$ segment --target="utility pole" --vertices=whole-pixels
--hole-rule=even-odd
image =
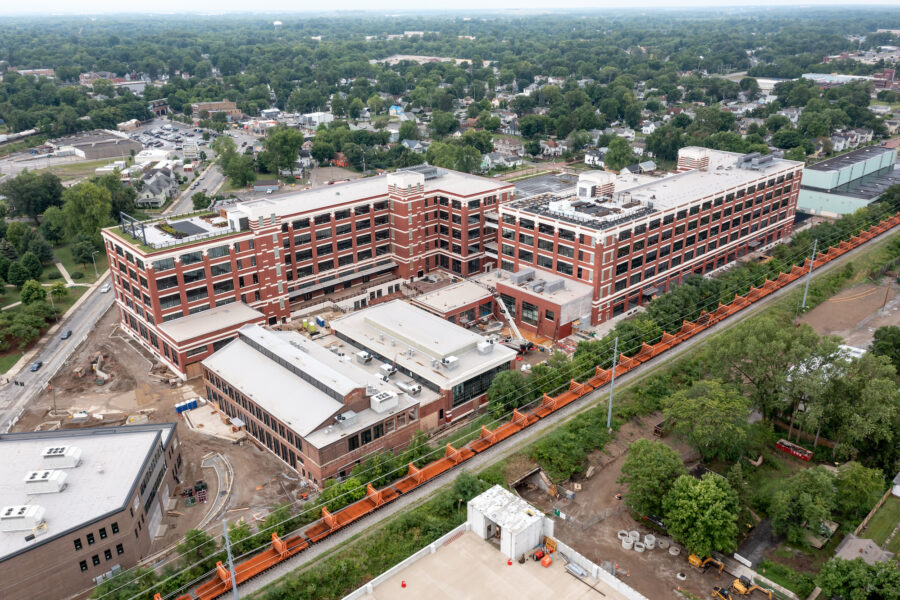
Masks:
[[[808,291],[811,279],[811,275],[813,270],[813,264],[815,259],[817,248],[817,238],[814,242],[814,246],[812,254],[810,261],[810,266],[805,287],[801,306],[801,310],[805,310]]]
[[[611,428],[611,422],[613,399],[615,380],[615,374],[618,357],[617,349],[618,341],[618,337],[615,337],[614,350],[611,381],[610,386],[610,391],[608,403],[608,408],[607,427],[609,431]]]
[[[98,272],[96,267],[96,263],[94,257],[95,254],[100,252],[96,250],[92,252],[91,257],[95,274],[95,279],[99,278]]]
[[[227,523],[224,518],[222,521],[223,527],[223,534],[225,542],[231,580],[232,594],[234,600],[239,600],[236,584],[236,576],[228,531]]]

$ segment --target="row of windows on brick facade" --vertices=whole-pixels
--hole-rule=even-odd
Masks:
[[[102,552],[106,561],[109,561],[113,559],[112,549],[107,548]],[[93,566],[99,566],[101,562],[99,554],[95,554],[90,559]],[[79,567],[82,572],[87,571],[89,567],[87,560],[81,560],[79,563]],[[124,554],[125,550],[123,544],[120,543],[115,546],[116,555]]]
[[[629,270],[629,259],[616,265],[616,275],[620,275],[651,261],[667,256],[671,252],[677,252],[694,244],[705,240],[711,235],[718,235],[719,231],[726,231],[733,227],[757,218],[761,220],[742,230],[740,235],[748,235],[787,216],[786,210],[776,217],[760,219],[763,215],[767,215],[774,207],[786,207],[789,199],[785,197],[780,203],[776,201],[751,213],[747,212],[741,217],[714,225],[666,245],[661,245],[675,235],[683,235],[687,232],[696,230],[698,226],[707,226],[711,219],[707,216],[692,220],[688,223],[666,229],[657,234],[649,235],[646,240],[640,240],[619,247],[617,253],[618,257],[627,257],[631,260]],[[520,232],[519,237],[518,256],[519,260],[571,276],[573,272],[573,264],[556,259],[555,266],[553,258],[538,253],[536,261],[532,251],[521,245],[534,246],[534,237]],[[546,250],[564,256],[574,255],[574,248],[538,239],[536,248]],[[730,239],[724,236],[718,242],[714,241],[709,244],[709,248],[698,248],[701,254],[707,250],[715,249],[718,244],[735,241],[739,235],[733,233]],[[508,244],[502,244],[501,254],[512,257],[516,256],[515,248]],[[579,258],[584,262],[592,263],[591,254],[579,251]],[[512,230],[504,230],[503,238],[510,239],[507,232]],[[634,256],[634,252],[640,252],[640,256]]]
[[[80,537],[73,540],[74,548],[77,552],[82,549],[83,545]],[[86,541],[89,546],[94,544],[96,540],[93,533],[88,533],[85,537]],[[101,527],[98,531],[98,535],[100,540],[106,539],[108,535],[105,527]],[[111,531],[114,535],[119,533],[119,527],[117,522],[113,522],[110,526]]]

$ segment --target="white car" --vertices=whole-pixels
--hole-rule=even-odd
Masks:
[[[101,287],[101,293],[108,293],[111,289],[111,287],[109,283],[105,284]]]

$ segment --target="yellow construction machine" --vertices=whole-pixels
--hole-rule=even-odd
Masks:
[[[711,597],[717,600],[733,600],[730,591],[726,588],[716,586],[712,588]]]
[[[741,576],[732,582],[732,588],[737,595],[750,595],[753,591],[758,590],[767,595],[770,600],[774,597],[771,591],[758,585],[752,583],[748,577],[744,576]]]
[[[724,564],[716,559],[709,557],[702,559],[697,554],[691,554],[688,558],[690,565],[705,572],[712,564],[718,567],[718,574],[722,573],[724,569]]]

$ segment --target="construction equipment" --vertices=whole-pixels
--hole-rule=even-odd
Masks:
[[[751,582],[749,578],[745,576],[741,576],[735,579],[732,584],[732,588],[737,595],[750,595],[753,591],[758,590],[762,592],[768,596],[769,600],[772,600],[773,595],[771,591]]]
[[[729,590],[726,588],[716,586],[712,588],[711,597],[720,600],[733,600]]]
[[[496,288],[487,285],[475,279],[468,280],[486,289],[490,292],[500,311],[510,328],[511,334],[515,336],[511,341],[515,344],[515,348],[520,355],[526,354],[535,347],[534,343],[527,340],[523,337],[514,320]]]
[[[721,562],[711,557],[708,557],[702,560],[697,554],[691,554],[688,558],[690,565],[705,572],[710,566],[714,565],[718,566],[718,574],[722,573],[724,569],[724,563]]]

